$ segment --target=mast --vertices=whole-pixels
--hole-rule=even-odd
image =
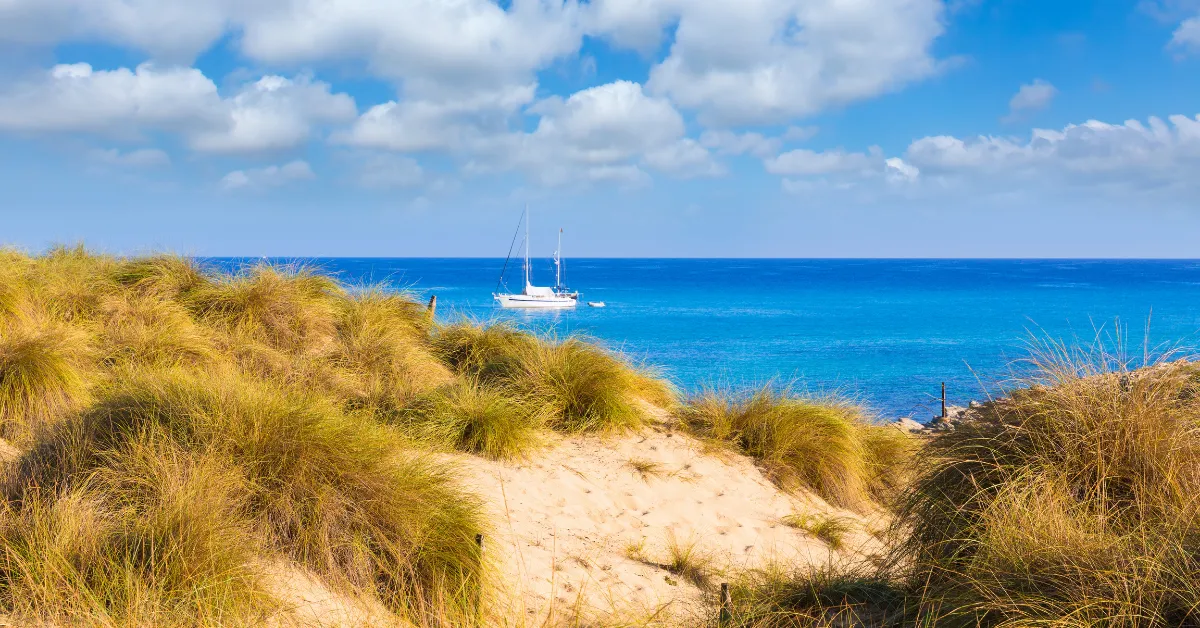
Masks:
[[[561,243],[563,230],[560,228],[557,247],[554,256],[554,260],[556,271],[556,288],[562,288],[561,267]]]
[[[529,213],[528,203],[526,203],[525,212],[525,224],[526,228],[525,241],[525,255],[524,264],[525,286],[531,286],[531,271],[530,264]]]

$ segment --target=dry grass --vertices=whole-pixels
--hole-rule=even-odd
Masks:
[[[789,527],[804,531],[825,543],[831,549],[835,551],[843,549],[845,536],[852,530],[851,521],[846,518],[827,515],[793,514],[783,518],[782,522]]]
[[[820,626],[853,623],[877,626],[1075,626],[1136,627],[1200,625],[1200,502],[1200,370],[1193,363],[1157,361],[1137,370],[1121,354],[1072,350],[1057,343],[1043,343],[1030,360],[1036,374],[1008,396],[982,408],[977,419],[931,441],[920,453],[915,478],[897,500],[898,515],[887,537],[894,545],[889,559],[876,566],[861,566],[848,572],[807,574],[787,571],[749,576],[740,593],[738,626]]]
[[[527,459],[546,442],[541,433],[546,415],[540,407],[526,403],[495,390],[478,386],[469,381],[453,383],[417,398],[400,414],[397,422],[410,436],[432,444],[500,460]]]
[[[682,424],[697,437],[732,446],[739,452],[752,457],[777,484],[788,490],[810,489],[836,505],[852,508],[864,508],[885,491],[907,460],[911,448],[906,444],[909,437],[899,432],[869,425],[858,407],[842,402],[795,398],[766,386],[755,393],[738,395],[710,391],[693,398],[681,413]]]
[[[67,412],[85,403],[88,397],[88,383],[85,372],[90,354],[86,334],[61,323],[40,315],[22,315],[0,326],[0,435],[9,440],[25,441],[41,428],[62,418]]]
[[[618,355],[578,339],[569,339],[559,342],[541,341],[506,324],[479,326],[464,322],[440,329],[433,339],[437,354],[460,375],[474,378],[482,384],[547,408],[547,426],[556,431],[567,433],[614,433],[640,428],[652,418],[642,404],[646,401],[667,407],[674,403],[674,392],[667,384],[632,366]]]
[[[632,458],[625,463],[633,472],[638,474],[643,480],[648,482],[652,478],[661,478],[669,474],[662,464],[651,460],[639,458]]]

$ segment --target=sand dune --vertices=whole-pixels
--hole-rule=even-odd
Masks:
[[[705,453],[705,446],[691,437],[662,428],[620,438],[573,437],[564,439],[526,464],[497,463],[465,456],[459,457],[476,490],[486,498],[500,529],[485,541],[487,556],[497,564],[514,607],[493,609],[516,625],[536,625],[581,613],[587,616],[644,615],[658,611],[660,617],[683,621],[697,616],[702,590],[664,568],[670,560],[669,544],[691,545],[712,560],[714,582],[721,580],[719,571],[761,566],[772,560],[811,565],[843,560],[879,547],[868,531],[881,523],[874,518],[834,508],[813,495],[789,496],[778,490],[746,457]],[[844,545],[856,551],[836,552],[821,541],[780,521],[790,514],[828,515],[848,518],[852,527]]]

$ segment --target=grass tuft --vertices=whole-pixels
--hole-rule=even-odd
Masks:
[[[497,390],[485,388],[462,380],[416,398],[400,415],[399,424],[405,432],[421,440],[461,451],[499,460],[526,459],[543,444],[541,429],[545,420],[544,413],[535,406],[521,402]]]
[[[342,288],[333,280],[303,268],[280,268],[263,264],[252,268],[242,275],[220,278],[187,294],[186,303],[200,318],[230,333],[260,342],[269,347],[291,353],[326,350],[335,337],[337,299],[344,295]]]
[[[835,551],[843,549],[845,536],[852,530],[851,522],[848,518],[826,515],[793,514],[783,518],[782,522],[788,526],[806,532],[823,542]]]
[[[88,385],[84,372],[89,354],[86,335],[63,324],[33,316],[26,316],[0,327],[0,433],[5,439],[24,441],[40,428],[61,418],[88,399]]]
[[[809,488],[835,505],[852,508],[864,508],[881,492],[905,457],[900,453],[908,449],[897,444],[901,441],[866,423],[861,410],[849,404],[793,398],[766,387],[752,394],[737,396],[710,391],[693,398],[681,413],[684,426],[699,437],[732,446],[740,452],[754,458],[774,481],[785,489]]]

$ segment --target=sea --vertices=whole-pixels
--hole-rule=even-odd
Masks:
[[[566,283],[582,295],[575,311],[500,310],[491,295],[506,288],[521,290],[520,263],[496,259],[330,258],[288,258],[270,262],[308,266],[353,285],[377,284],[425,300],[436,294],[439,320],[507,321],[551,338],[580,336],[598,341],[661,373],[689,395],[708,389],[746,390],[770,384],[803,395],[839,395],[865,405],[881,420],[896,417],[930,418],[940,411],[942,384],[951,406],[998,396],[1027,378],[1031,345],[1051,341],[1090,351],[1101,345],[1108,351],[1128,353],[1133,361],[1167,352],[1189,356],[1200,343],[1200,261],[1128,260],[621,259],[571,259],[566,262]],[[554,272],[551,260],[533,260],[535,285],[553,285]],[[221,258],[206,261],[229,270],[260,260]],[[585,302],[605,302],[604,308],[588,307]]]

